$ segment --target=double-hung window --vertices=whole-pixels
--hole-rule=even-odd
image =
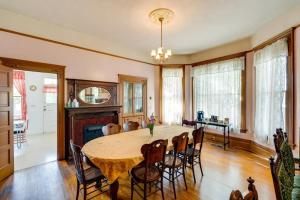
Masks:
[[[279,40],[272,44],[262,49],[255,52],[254,56],[255,78],[255,131],[255,137],[261,142],[265,144],[272,144],[272,136],[275,132],[277,127],[286,130],[287,96],[287,87],[288,55],[288,43],[287,38]]]
[[[162,115],[162,119],[163,123],[170,124],[180,124],[182,120],[183,114],[183,68],[162,68],[162,111],[163,109]]]
[[[224,118],[228,118],[231,124],[231,128],[233,128],[234,132],[239,133],[241,128],[242,86],[242,73],[244,69],[245,63],[245,57],[240,57],[232,59],[198,66],[192,68],[193,86],[193,103],[194,101],[193,109],[194,117],[195,119],[198,111],[203,111],[206,118],[210,118],[211,114],[212,115],[218,116],[220,120],[224,120]]]

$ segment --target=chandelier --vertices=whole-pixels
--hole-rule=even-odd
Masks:
[[[163,47],[163,33],[162,28],[163,24],[166,24],[170,22],[174,15],[173,11],[170,10],[165,8],[158,8],[160,9],[153,10],[150,14],[149,16],[152,22],[153,21],[155,23],[159,23],[160,25],[160,47],[158,47],[156,51],[154,48],[151,52],[151,57],[155,60],[160,63],[164,63],[172,54],[172,53],[171,49],[167,49]]]

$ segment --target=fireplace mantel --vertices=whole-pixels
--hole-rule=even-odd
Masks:
[[[66,134],[66,158],[70,157],[69,141],[72,139],[74,143],[82,147],[84,144],[83,137],[83,130],[85,126],[92,125],[105,125],[109,123],[113,123],[118,124],[119,122],[119,115],[121,106],[104,106],[102,107],[89,107],[69,108],[65,108]]]
[[[73,140],[74,144],[76,144],[82,147],[84,144],[84,128],[95,125],[101,125],[103,126],[109,123],[119,124],[119,115],[121,107],[118,102],[118,83],[112,82],[93,81],[85,80],[71,79],[67,79],[67,84],[68,98],[71,102],[75,97],[81,106],[76,108],[65,107],[66,137],[65,143],[66,149],[66,158],[69,158],[70,154],[69,141]],[[104,91],[109,93],[109,98],[99,103],[98,101],[87,102],[86,99],[82,99],[84,96],[81,95],[82,91],[85,91],[85,96],[90,97],[91,96],[96,95],[95,93],[91,94],[90,88],[95,88],[95,87],[100,89],[102,93]]]

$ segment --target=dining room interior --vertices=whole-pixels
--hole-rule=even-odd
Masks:
[[[181,0],[79,1],[64,0],[40,1],[35,0],[21,1],[14,0],[8,1],[0,0],[0,189],[0,199],[77,199],[151,199],[256,200],[260,199],[271,200],[300,200],[300,41],[300,0],[208,0]]]

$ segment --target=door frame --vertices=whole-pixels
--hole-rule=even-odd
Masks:
[[[45,63],[31,61],[16,59],[1,57],[0,56],[0,60],[4,66],[10,67],[16,70],[20,70],[37,72],[52,73],[57,74],[57,92],[58,90],[57,97],[57,160],[61,160],[65,159],[65,118],[64,114],[65,90],[65,66]]]

